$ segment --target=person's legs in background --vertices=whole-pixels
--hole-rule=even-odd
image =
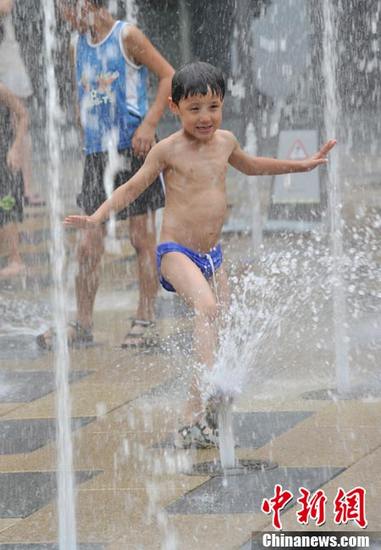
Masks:
[[[83,231],[78,249],[77,257],[78,261],[78,271],[75,282],[77,309],[77,321],[82,328],[86,330],[91,331],[93,319],[93,312],[95,299],[99,284],[99,266],[104,250],[104,245],[105,229],[103,226],[89,229]]]
[[[16,223],[8,223],[0,227],[0,242],[5,244],[8,256],[8,263],[4,268],[0,270],[0,278],[10,278],[25,273],[26,268],[21,257],[19,247],[19,237],[18,228]]]
[[[138,269],[139,289],[139,299],[136,316],[137,319],[154,321],[154,309],[155,301],[158,289],[158,280],[156,262],[156,241],[155,212],[150,211],[146,214],[130,217],[130,237],[131,243],[137,254]]]
[[[78,270],[75,282],[76,298],[77,309],[76,320],[69,323],[67,330],[67,339],[70,346],[78,344],[81,345],[93,342],[93,337],[92,330],[94,303],[99,284],[99,267],[104,249],[104,244],[105,228],[102,226],[83,231],[77,253],[78,265]],[[37,336],[37,342],[40,347],[44,349],[52,349],[54,342],[54,328],[49,328],[48,330]]]
[[[28,132],[24,138],[23,143],[23,154],[22,158],[21,171],[24,183],[24,202],[26,206],[44,206],[46,202],[40,195],[40,194],[32,191],[33,170],[32,169],[32,142],[30,133]],[[14,116],[12,120],[13,126],[15,125],[15,121]],[[27,109],[27,105],[25,100],[23,100],[26,109]]]
[[[152,330],[155,317],[155,301],[158,289],[158,279],[156,263],[156,242],[155,211],[148,211],[148,213],[129,217],[130,241],[136,252],[137,258],[139,294],[138,303],[136,314],[129,331],[126,335],[121,347],[137,347],[147,345],[152,341]]]

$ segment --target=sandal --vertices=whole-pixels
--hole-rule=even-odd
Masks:
[[[73,321],[68,324],[69,333],[68,336],[68,342],[69,348],[78,345],[80,346],[93,343],[93,339],[94,340],[91,328],[85,328],[77,321]],[[38,345],[41,349],[48,350],[52,350],[54,346],[54,341],[56,337],[56,334],[53,328],[49,328],[47,331],[37,336],[36,340]]]
[[[121,348],[125,349],[130,348],[138,348],[151,347],[157,345],[158,339],[158,334],[153,330],[157,324],[153,321],[133,319],[131,323],[131,327],[129,332],[126,335],[122,344],[121,343]],[[137,330],[133,330],[136,326]]]
[[[176,448],[187,449],[193,448],[200,449],[209,449],[218,447],[219,442],[218,439],[218,434],[217,430],[213,430],[197,421],[197,424],[185,426],[180,429],[174,443]]]

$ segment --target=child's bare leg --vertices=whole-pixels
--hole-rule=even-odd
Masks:
[[[77,316],[77,320],[83,328],[90,328],[92,323],[94,303],[99,284],[99,265],[104,249],[104,241],[105,231],[104,227],[95,227],[97,228],[86,229],[83,233],[82,239],[78,251],[78,273],[76,279]]]
[[[221,267],[216,271],[215,276],[216,288],[214,288],[213,278],[210,282],[215,294],[218,308],[218,312],[219,324],[222,325],[229,309],[231,300],[230,289],[226,273],[223,267]]]
[[[0,228],[0,241],[5,242],[8,248],[8,265],[4,268],[0,270],[0,277],[10,277],[18,275],[26,270],[20,254],[19,245],[19,235],[16,223],[10,223]]]
[[[77,313],[76,320],[82,329],[88,330],[91,336],[94,303],[99,283],[99,266],[104,248],[104,244],[105,228],[99,226],[94,228],[83,230],[81,237],[81,241],[77,251],[78,267],[78,271],[75,282],[77,309]],[[39,346],[49,350],[53,344],[54,330],[50,328],[36,338]],[[67,330],[67,336],[69,345],[73,344],[82,340],[83,338],[76,327],[70,324]]]
[[[23,178],[24,186],[24,197],[30,205],[36,204],[40,205],[44,202],[41,198],[38,193],[33,193],[31,188],[32,184],[32,140],[29,132],[23,137],[23,154],[21,160],[21,170]],[[12,123],[14,131],[16,130],[17,120],[16,116],[12,116]],[[27,109],[26,101],[23,101],[25,108]]]
[[[188,305],[194,309],[195,313],[194,331],[195,353],[198,361],[212,369],[215,357],[217,334],[216,326],[217,306],[216,300],[211,288],[199,269],[189,258],[179,252],[172,252],[162,256],[161,271],[163,277],[173,285],[178,294],[182,296]],[[192,381],[190,395],[185,412],[186,422],[192,425],[202,413],[202,404],[199,386],[199,378],[196,373]]]
[[[32,147],[30,134],[29,133],[24,137],[23,144],[23,153],[21,170],[22,172],[24,183],[24,193],[28,198],[32,196],[31,186],[32,176]]]

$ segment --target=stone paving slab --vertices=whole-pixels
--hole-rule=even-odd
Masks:
[[[88,543],[107,543],[118,538],[119,533],[131,528],[138,531],[147,524],[147,508],[148,502],[146,490],[119,491],[114,489],[99,491],[82,491],[80,486],[78,494],[76,506],[77,532],[77,540]],[[57,529],[58,523],[56,501],[51,501],[48,505],[20,521],[15,525],[0,533],[0,543],[35,543],[46,542],[55,543],[57,539]],[[149,529],[155,529],[155,525],[151,523]],[[127,547],[122,546],[121,550]]]
[[[37,345],[35,336],[33,335],[20,334],[14,335],[7,334],[7,335],[0,335],[0,361],[24,361],[22,360],[30,361],[34,361],[40,358],[44,352]],[[1,398],[1,392],[0,394],[0,400]]]
[[[56,472],[11,472],[9,473],[0,473],[0,493],[2,497],[0,500],[0,518],[24,518],[32,514],[52,500],[56,493]],[[76,472],[76,481],[81,484],[91,478],[99,472],[81,471],[83,472]]]
[[[0,532],[1,532],[16,524],[17,522],[21,521],[19,518],[3,519],[0,518]]]
[[[161,550],[165,548],[174,548],[173,541],[176,540],[178,550],[237,550],[244,541],[248,539],[252,531],[263,527],[263,513],[261,516],[250,514],[220,515],[203,515],[200,522],[200,516],[182,515],[171,515],[166,518],[168,523],[157,527],[154,523],[143,525],[138,532],[133,526],[124,525],[123,536],[110,543],[106,550],[124,550],[128,549],[151,550]]]
[[[327,467],[328,468],[280,468],[263,472],[257,472],[239,476],[217,477],[212,478],[196,489],[185,495],[177,501],[167,507],[167,511],[171,514],[220,514],[257,513],[261,512],[261,505],[263,498],[273,496],[274,486],[278,483],[295,494],[302,485],[311,491],[316,489],[343,471],[343,469]]]
[[[43,371],[22,371],[0,370],[0,403],[28,403],[38,399],[54,391],[55,389],[55,374],[53,371],[49,372]],[[69,377],[70,382],[74,382],[82,379],[88,376],[92,371],[71,371]]]
[[[0,422],[0,455],[12,455],[20,453],[26,453],[31,452],[45,445],[50,441],[55,440],[56,434],[56,423],[54,419],[29,419],[25,420],[9,420]],[[72,429],[75,430],[84,426],[93,421],[95,417],[86,417],[82,418],[76,418],[72,419]]]
[[[320,428],[334,425],[339,429],[349,429],[355,426],[370,427],[376,428],[380,426],[381,410],[381,401],[374,402],[370,401],[340,401],[331,404],[317,414],[314,419],[315,426]]]

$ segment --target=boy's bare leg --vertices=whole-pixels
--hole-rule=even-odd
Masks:
[[[104,245],[105,229],[103,226],[84,230],[78,250],[78,273],[76,277],[77,320],[82,327],[86,329],[92,326],[94,303],[99,284],[99,266],[104,250]]]
[[[8,247],[8,265],[4,268],[0,270],[0,277],[13,277],[25,273],[25,266],[22,260],[19,249],[19,237],[17,225],[16,223],[10,223],[0,228],[0,241],[6,243]]]
[[[156,262],[156,241],[155,212],[150,212],[146,214],[130,217],[130,237],[131,243],[137,253],[139,296],[139,300],[136,315],[136,319],[148,321],[154,320],[155,315],[154,311],[155,301],[158,289],[158,280]],[[144,339],[144,328],[140,325],[136,325],[129,332],[135,336],[130,338],[127,334],[124,344],[128,344],[131,339],[131,344],[136,344],[136,337],[141,335]]]
[[[214,363],[217,337],[216,319],[218,311],[216,300],[210,285],[198,268],[191,260],[181,253],[172,252],[164,255],[162,259],[161,270],[162,276],[173,285],[177,292],[195,312],[194,331],[195,353],[197,360],[203,365],[212,368]],[[185,412],[185,421],[191,425],[198,420],[202,411],[202,402],[199,387],[199,377],[195,375],[192,381],[190,395]]]
[[[210,283],[215,293],[217,303],[218,307],[218,314],[219,320],[223,323],[230,306],[231,298],[230,289],[227,276],[225,271],[222,266],[215,272],[216,290],[214,287],[213,279],[210,280]]]

